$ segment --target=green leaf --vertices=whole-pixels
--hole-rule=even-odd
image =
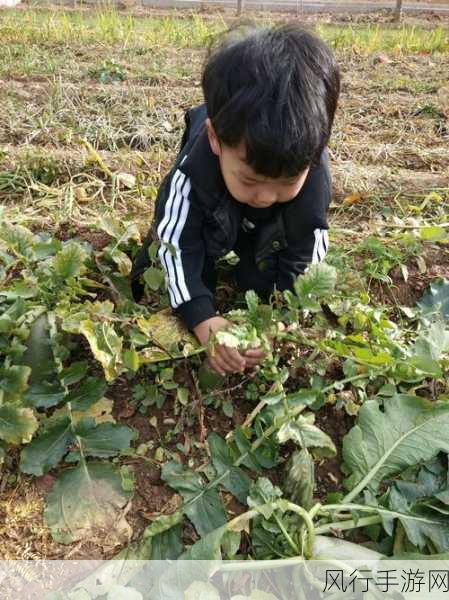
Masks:
[[[132,266],[132,262],[128,255],[124,252],[120,250],[116,249],[110,255],[112,260],[118,267],[120,274],[124,276],[128,276],[131,272]]]
[[[157,535],[152,538],[152,545],[151,560],[175,560],[180,556],[183,550],[182,535],[182,529],[181,525],[177,525]]]
[[[133,491],[135,486],[135,478],[134,473],[128,465],[122,465],[120,468],[120,472],[122,483],[122,488],[126,491]]]
[[[245,293],[245,300],[248,308],[248,312],[250,317],[255,317],[257,313],[257,309],[259,305],[259,298],[254,290],[250,290]]]
[[[444,320],[449,320],[449,281],[443,279],[433,282],[423,295],[421,299],[418,303],[419,308],[422,310],[424,316],[428,316],[430,313],[434,313],[438,316],[439,314]]]
[[[172,314],[170,310],[165,309],[153,314],[148,318],[138,317],[136,320],[137,325],[146,338],[148,347],[139,352],[139,355],[141,363],[150,363],[175,358],[186,357],[197,352],[199,345],[195,337],[191,334],[177,317]],[[151,344],[154,339],[154,345]]]
[[[129,448],[131,441],[136,437],[136,433],[128,426],[110,423],[101,423],[97,426],[93,418],[87,418],[80,421],[75,430],[75,432],[80,451],[85,457],[92,456],[100,458],[106,458],[116,456],[120,450]],[[71,459],[78,457],[79,453],[75,452]]]
[[[160,247],[160,242],[157,241],[153,241],[148,248],[147,253],[150,260],[150,261],[154,261],[157,259],[158,251]]]
[[[444,494],[447,488],[447,470],[438,458],[423,464],[418,470],[414,469],[413,475],[408,475],[406,472],[402,474],[402,479],[394,482],[393,486],[409,503],[414,504],[420,499],[437,497],[444,502]]]
[[[207,361],[203,361],[198,372],[198,379],[199,385],[202,391],[207,392],[211,391],[216,390],[222,387],[225,378],[221,375],[211,369],[208,365]]]
[[[84,264],[87,257],[86,251],[77,242],[71,242],[64,246],[62,250],[57,253],[53,260],[53,265],[56,275],[60,277],[62,280],[66,280],[72,277],[74,277],[82,273]]]
[[[36,259],[42,260],[55,255],[62,248],[62,244],[60,240],[51,238],[40,242],[36,242],[33,247],[34,252]]]
[[[273,486],[272,482],[267,477],[259,477],[256,482],[253,482],[250,489],[250,494],[247,500],[248,506],[251,508],[257,508],[266,519],[270,519],[273,512],[272,508],[268,506],[262,506],[268,503],[273,502],[282,496],[282,490],[277,486]]]
[[[83,539],[95,540],[99,536],[107,536],[109,541],[119,540],[129,533],[129,529],[121,514],[131,494],[122,490],[120,473],[110,463],[84,462],[75,468],[65,470],[55,483],[49,495],[45,512],[45,519],[55,541],[66,544]]]
[[[146,528],[143,535],[143,540],[148,540],[182,523],[183,517],[182,511],[179,510],[169,515],[162,515],[156,520],[149,524]]]
[[[30,328],[30,333],[26,345],[27,348],[23,356],[23,364],[31,368],[31,372],[30,383],[38,383],[43,381],[50,373],[54,376],[55,370],[54,359],[50,341],[48,317],[45,312],[35,319]]]
[[[298,277],[294,284],[294,289],[302,308],[313,312],[317,312],[321,309],[319,300],[328,299],[334,290],[337,279],[337,273],[335,268],[322,262],[315,264],[311,264],[306,272]]]
[[[14,252],[23,256],[29,256],[31,253],[34,240],[33,234],[26,228],[20,225],[15,224],[13,225],[5,221],[3,221],[0,226],[0,239],[5,243],[7,250],[13,250]]]
[[[32,370],[27,366],[22,366],[14,365],[12,366],[8,366],[0,367],[0,398],[9,402],[13,402],[22,399],[23,394],[28,386],[28,380]]]
[[[78,362],[74,362],[68,367],[62,370],[60,377],[61,381],[64,385],[69,386],[76,384],[84,378],[87,372],[88,368],[88,363],[85,361]]]
[[[66,403],[70,402],[72,410],[77,411],[83,411],[87,410],[98,401],[104,397],[107,388],[107,384],[104,379],[93,377],[89,377],[76,389],[71,391],[66,397]]]
[[[140,241],[140,236],[137,224],[125,222],[111,214],[104,214],[99,219],[97,224],[98,228],[106,232],[110,236],[114,238],[117,243],[117,245],[126,243],[131,240]]]
[[[26,404],[36,408],[49,408],[57,405],[63,400],[66,394],[65,389],[61,387],[60,383],[57,379],[52,381],[43,381],[31,384],[23,395],[23,400]]]
[[[165,280],[165,276],[164,272],[160,269],[154,267],[150,267],[144,271],[143,277],[145,282],[151,290],[156,291],[161,287]]]
[[[164,481],[183,496],[185,503],[182,508],[185,513],[192,522],[200,535],[203,536],[212,531],[226,522],[226,517],[223,505],[218,492],[217,488],[207,488],[200,474],[192,471],[184,470],[181,464],[172,461],[163,465],[161,477]]]
[[[213,465],[215,467],[218,477],[225,476],[221,481],[222,485],[242,503],[245,504],[249,491],[251,480],[249,476],[240,468],[233,465],[233,459],[229,448],[224,440],[217,433],[211,433],[208,438],[208,443]]]
[[[111,381],[119,374],[122,350],[122,338],[118,336],[113,327],[107,323],[95,323],[90,320],[83,320],[79,326],[79,333],[85,336],[96,359],[100,362],[103,367],[107,381]]]
[[[438,552],[445,552],[449,547],[449,519],[441,514],[437,514],[427,507],[418,504],[412,507],[407,501],[397,488],[393,487],[390,491],[388,498],[388,504],[390,509],[400,513],[398,517],[404,528],[407,536],[411,543],[422,550],[430,539]]]
[[[431,324],[428,328],[421,332],[411,350],[411,363],[416,367],[425,373],[437,378],[442,376],[442,369],[438,361],[442,358],[443,354],[449,351],[449,331],[445,329],[444,322],[436,322]]]
[[[245,295],[245,299],[248,307],[248,318],[250,322],[256,329],[260,333],[266,330],[271,325],[273,314],[272,306],[265,304],[260,304],[260,301],[257,295],[253,290],[248,290]]]
[[[375,400],[367,400],[359,410],[357,423],[343,439],[343,459],[350,476],[344,482],[347,489],[353,490],[345,499],[352,498],[365,487],[375,493],[383,480],[392,475],[398,474],[408,467],[430,459],[437,455],[440,451],[449,452],[449,438],[447,434],[449,423],[449,405],[445,403],[431,403],[422,398],[412,396],[398,395],[384,400],[382,412],[380,403]]]
[[[74,437],[70,419],[66,418],[36,438],[26,447],[21,451],[20,471],[37,476],[41,476],[57,465],[68,451],[70,444],[74,442]]]
[[[177,400],[182,406],[186,406],[188,404],[189,396],[189,392],[188,388],[180,387],[178,387],[176,391],[177,392],[176,397]]]
[[[19,281],[12,286],[7,290],[0,290],[0,295],[4,297],[9,300],[23,299],[27,299],[36,297],[39,293],[39,287],[30,282],[24,281]]]
[[[234,559],[239,550],[241,542],[241,532],[229,530],[225,532],[225,533],[222,539],[221,545],[225,560],[226,559]]]
[[[321,456],[331,457],[336,455],[336,448],[330,437],[324,432],[314,425],[315,416],[312,412],[305,415],[301,415],[294,421],[290,421],[281,426],[277,434],[279,443],[283,444],[291,440],[297,444],[302,448],[311,448],[318,449]]]
[[[130,279],[128,276],[124,276],[117,272],[108,274],[108,279],[117,291],[119,295],[119,300],[124,302],[128,301],[134,304],[134,299],[130,283]]]
[[[17,325],[17,320],[27,312],[27,308],[26,304],[22,298],[18,298],[6,311],[3,306],[3,311],[0,317],[0,333],[10,333]]]
[[[221,560],[221,545],[223,537],[227,530],[225,524],[207,534],[198,541],[179,557],[179,560],[199,560],[204,561]]]
[[[134,372],[138,370],[140,365],[139,354],[133,349],[127,349],[123,354],[123,362],[125,367],[130,370]]]
[[[20,444],[30,442],[39,425],[32,409],[20,407],[13,404],[6,404],[0,407],[0,438],[6,442],[12,444]]]
[[[314,462],[310,453],[304,449],[302,450],[293,452],[285,467],[285,475],[282,486],[286,497],[294,503],[304,507],[307,511],[313,506],[313,495],[315,484],[315,477]]]
[[[426,241],[437,242],[447,240],[448,234],[445,228],[440,227],[436,226],[431,226],[427,227],[422,227],[420,230],[420,236],[422,240]]]
[[[242,464],[252,471],[259,472],[266,468],[267,469],[274,467],[278,463],[277,446],[270,441],[272,440],[267,440],[255,450],[253,450],[251,442],[246,436],[244,431],[239,425],[234,432],[234,439],[238,450],[243,458],[242,460]]]

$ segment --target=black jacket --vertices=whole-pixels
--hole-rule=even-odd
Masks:
[[[206,107],[202,105],[186,112],[186,127],[175,164],[163,181],[158,193],[153,231],[161,243],[159,256],[167,275],[170,302],[190,330],[202,321],[216,315],[212,293],[202,280],[205,257],[220,258],[233,249],[248,207],[236,201],[227,190],[221,172],[218,158],[211,150],[205,127]],[[277,290],[289,289],[298,275],[304,272],[308,264],[323,260],[328,244],[326,215],[331,198],[331,182],[327,147],[321,156],[319,165],[312,167],[300,192],[292,201],[276,205],[268,220],[262,220],[258,228],[255,249],[256,263],[277,252],[278,263]],[[150,235],[135,262],[131,276],[135,281],[148,266],[147,251]],[[264,211],[268,209],[251,209],[255,211]]]

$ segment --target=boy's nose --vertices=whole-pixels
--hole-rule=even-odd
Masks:
[[[260,191],[257,195],[256,200],[256,204],[262,205],[265,206],[269,206],[273,204],[277,201],[277,196],[275,192],[268,190],[263,190],[265,191]]]

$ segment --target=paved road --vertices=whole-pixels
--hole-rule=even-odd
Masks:
[[[358,12],[370,12],[385,9],[389,9],[393,8],[395,4],[394,0],[377,2],[357,1],[343,2],[328,0],[306,1],[308,0],[245,0],[245,8],[257,10],[263,9],[272,10],[297,10],[310,13],[323,12],[341,12],[345,13]],[[172,7],[199,8],[201,5],[208,6],[236,7],[236,0],[143,0],[143,3],[148,6],[161,7]],[[432,11],[441,14],[449,15],[449,4],[407,2],[404,2],[403,8],[404,12],[413,13],[419,13]]]

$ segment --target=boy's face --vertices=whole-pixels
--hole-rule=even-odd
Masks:
[[[206,120],[208,136],[212,151],[218,156],[223,177],[229,192],[237,201],[255,208],[266,208],[278,202],[287,202],[293,199],[300,191],[308,174],[309,168],[306,169],[297,176],[289,178],[270,178],[257,174],[245,161],[246,150],[243,141],[238,147],[234,148],[225,145],[217,138],[210,120]]]

